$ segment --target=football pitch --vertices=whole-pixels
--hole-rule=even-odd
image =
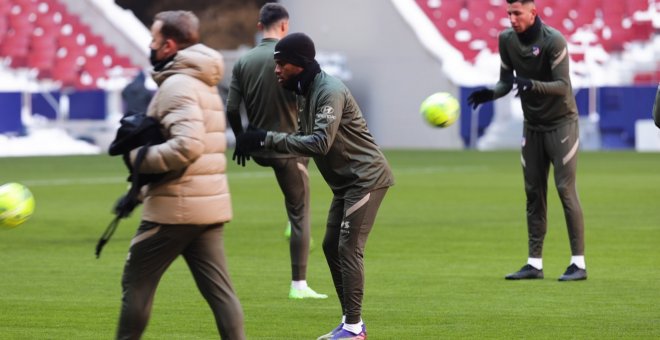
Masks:
[[[511,151],[494,152],[391,150],[385,152],[393,167],[396,183],[384,199],[365,253],[366,285],[362,312],[370,339],[560,339],[660,339],[660,154],[626,152],[581,152],[578,168],[578,188],[584,211],[588,280],[580,282],[557,282],[569,263],[570,251],[562,209],[551,176],[548,194],[548,230],[544,251],[545,280],[507,281],[502,278],[525,264],[527,253],[524,194],[519,152]],[[128,246],[139,219],[139,210],[122,223],[98,260],[94,255],[95,244],[112,217],[110,210],[116,198],[126,190],[126,171],[120,158],[103,156],[0,158],[0,183],[20,182],[29,186],[36,198],[36,213],[26,224],[12,230],[0,230],[0,339],[113,339],[121,296],[120,278]],[[244,310],[247,339],[314,339],[339,324],[341,313],[321,247],[331,194],[314,165],[309,165],[312,185],[312,223],[314,246],[309,259],[308,282],[316,291],[331,295],[327,300],[289,300],[290,266],[288,245],[283,234],[286,221],[282,197],[271,170],[251,162],[244,169],[230,163],[229,174],[235,219],[225,227],[225,245],[231,276]],[[183,260],[178,258],[161,281],[144,339],[218,339],[210,310],[200,295]]]

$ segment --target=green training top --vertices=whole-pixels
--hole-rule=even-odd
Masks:
[[[300,131],[296,134],[268,132],[264,147],[278,151],[313,157],[317,167],[335,195],[356,195],[360,196],[377,189],[393,185],[394,181],[389,164],[369,131],[360,109],[347,87],[338,79],[321,71],[312,82],[306,96],[298,96]]]
[[[273,54],[278,39],[266,38],[258,45],[249,51],[238,60],[232,69],[232,78],[229,91],[226,110],[229,122],[235,134],[239,134],[243,132],[240,113],[240,105],[244,102],[249,124],[265,130],[285,132],[297,132],[297,122],[296,99],[295,94],[285,90],[278,84],[275,72],[275,64]],[[253,156],[273,158],[281,158],[292,157],[292,155],[263,150],[252,153]]]
[[[572,89],[569,72],[569,58],[566,41],[559,31],[542,23],[539,32],[529,44],[523,44],[519,39],[515,31],[511,28],[504,30],[499,37],[499,48],[501,60],[500,79],[495,87],[495,100],[507,94],[512,88],[512,81],[505,81],[512,78],[514,70],[516,76],[530,79],[533,85],[531,91],[521,93],[521,100],[525,123],[529,128],[541,130],[551,130],[572,121],[578,120],[578,113]]]

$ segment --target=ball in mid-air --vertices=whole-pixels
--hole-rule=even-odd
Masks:
[[[26,186],[18,183],[8,183],[0,186],[0,227],[7,229],[18,227],[26,221],[32,216],[34,210],[35,204],[34,196]]]
[[[423,101],[420,107],[420,112],[427,123],[434,127],[438,127],[443,128],[452,125],[458,118],[460,114],[460,106],[458,100],[450,94],[446,92],[439,92],[431,95]]]

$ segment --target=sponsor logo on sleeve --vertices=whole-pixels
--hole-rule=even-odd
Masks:
[[[329,123],[333,122],[336,118],[335,114],[334,113],[334,108],[330,106],[323,106],[316,115],[316,119],[324,119],[328,121]]]

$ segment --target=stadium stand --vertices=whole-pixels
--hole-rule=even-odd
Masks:
[[[62,128],[73,137],[91,141],[103,148],[105,135],[111,135],[119,116],[126,111],[119,92],[141,69],[147,67],[149,32],[131,13],[125,13],[111,0],[0,0],[0,103],[3,109],[0,119],[0,134],[14,136],[29,134],[32,125]],[[572,78],[580,115],[583,136],[593,127],[598,146],[607,149],[632,148],[635,143],[635,123],[649,118],[649,105],[660,77],[660,41],[654,34],[660,27],[660,0],[537,0],[543,20],[562,31],[569,43]],[[503,122],[501,113],[517,106],[502,102],[482,106],[478,112],[471,112],[465,100],[467,93],[480,86],[492,85],[498,75],[497,35],[510,26],[505,11],[506,0],[390,0],[416,33],[421,46],[440,60],[448,82],[458,87],[461,104],[460,137],[464,146],[479,148],[479,143],[497,145],[489,137],[496,130],[505,135],[518,136],[519,127],[513,124],[507,129],[493,129],[494,125]],[[318,58],[324,69],[346,80],[351,78],[342,56],[318,54]],[[223,51],[228,72],[233,62],[244,50]],[[224,95],[230,78],[224,77],[221,90]],[[514,121],[520,117],[510,114]]]
[[[599,148],[610,149],[625,149],[635,147],[635,127],[637,122],[650,119],[651,108],[660,76],[660,58],[656,57],[658,48],[655,36],[656,29],[660,29],[660,1],[638,0],[617,1],[601,0],[537,0],[542,20],[560,31],[566,37],[571,61],[572,78],[580,115],[581,129],[586,132],[596,128]],[[446,48],[451,48],[461,54],[467,68],[475,69],[486,74],[499,62],[497,39],[499,32],[511,26],[504,10],[506,6],[506,0],[413,0],[432,25],[449,45],[440,53],[448,56]],[[497,79],[482,77],[481,83],[474,83],[474,76],[451,79],[460,87],[461,101],[461,135],[465,144],[474,147],[476,135],[487,138],[479,141],[494,145],[504,136],[514,134],[520,129],[521,117],[512,116],[506,107],[502,114],[506,119],[498,119],[492,105],[484,105],[477,114],[468,108],[465,98],[475,88],[489,85]],[[441,57],[444,63],[451,63],[447,70],[458,69],[455,60]]]
[[[124,11],[111,0],[0,0],[0,103],[3,109],[0,119],[0,134],[4,136],[28,137],[39,130],[54,131],[105,149],[111,139],[119,119],[123,112],[120,91],[147,62],[149,32],[130,11]]]
[[[106,80],[111,77],[111,71],[116,68],[120,69],[120,73],[130,73],[136,69],[127,56],[121,55],[99,35],[95,34],[88,25],[82,22],[78,16],[70,12],[65,5],[57,0],[3,0],[0,5],[0,56],[5,64],[16,70],[28,70],[39,81],[54,81],[62,87],[72,87],[76,89],[91,89],[101,87],[99,80]]]
[[[625,44],[640,41],[649,41],[654,31],[653,23],[649,14],[658,10],[647,0],[607,1],[601,0],[546,0],[538,2],[542,7],[540,15],[545,22],[561,31],[570,43],[580,44],[587,31],[594,37],[587,42],[593,46],[599,45],[608,53],[623,52]],[[428,16],[443,36],[457,49],[462,53],[466,60],[474,62],[477,55],[485,47],[492,52],[497,52],[497,33],[510,26],[507,19],[502,15],[504,0],[488,0],[478,1],[456,0],[416,0],[417,3]],[[576,51],[571,56],[574,61],[582,61],[583,57],[581,48],[569,48],[570,51]]]
[[[613,1],[609,0],[545,0],[538,3],[542,7],[540,15],[545,22],[561,31],[570,43],[578,45],[587,31],[596,37],[588,42],[592,46],[600,46],[608,53],[623,52],[625,44],[640,41],[649,41],[654,31],[651,13],[656,13],[657,9],[649,4],[648,0]],[[505,0],[485,0],[479,1],[457,0],[416,0],[416,2],[445,38],[457,49],[461,52],[466,60],[473,62],[480,51],[485,48],[493,52],[497,52],[497,34],[509,26],[508,20],[502,14]],[[569,48],[569,51],[575,51],[571,56],[574,61],[582,61],[583,56],[580,48]]]

